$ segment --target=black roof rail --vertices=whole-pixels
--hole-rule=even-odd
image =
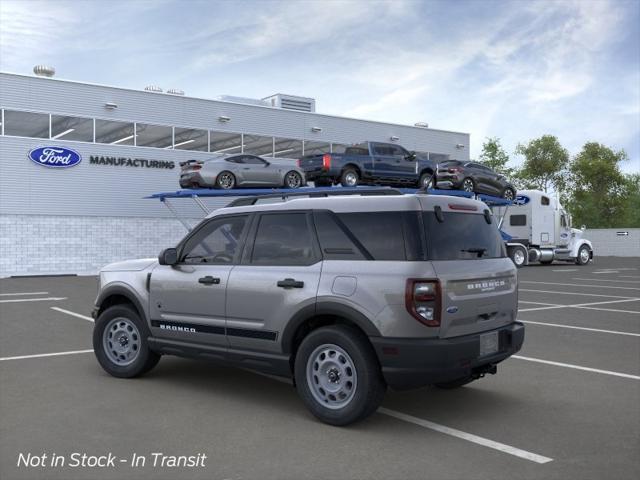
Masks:
[[[336,188],[323,190],[307,191],[291,191],[291,192],[260,195],[239,198],[229,203],[226,207],[248,206],[255,205],[259,200],[268,199],[282,199],[283,201],[291,197],[303,197],[314,198],[352,195],[371,196],[404,195],[403,191],[389,187],[374,187],[372,188],[358,187],[352,188]]]

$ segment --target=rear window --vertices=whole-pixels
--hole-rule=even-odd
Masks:
[[[350,155],[358,156],[359,155],[366,156],[370,155],[369,154],[368,148],[356,147],[350,147],[345,150],[345,155],[349,156]]]
[[[423,215],[425,232],[427,240],[429,256],[430,260],[471,260],[506,257],[503,240],[494,221],[488,225],[483,214],[474,214],[455,212],[443,212],[444,222],[438,221],[434,212],[424,212]]]

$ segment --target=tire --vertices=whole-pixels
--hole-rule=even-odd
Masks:
[[[160,355],[150,350],[148,343],[150,332],[146,324],[132,306],[120,304],[112,306],[103,311],[96,321],[93,333],[93,342],[94,352],[99,363],[106,372],[113,376],[121,378],[131,378],[143,375],[152,369],[159,361]]]
[[[433,189],[435,181],[434,182],[434,177],[433,173],[425,172],[420,177],[418,184],[418,188],[421,189]]]
[[[473,179],[469,177],[466,177],[461,183],[461,190],[468,192],[475,192],[476,185]]]
[[[355,187],[358,185],[360,178],[358,172],[353,168],[346,168],[342,173],[340,178],[340,182],[343,187]]]
[[[236,184],[236,178],[231,172],[227,171],[222,171],[216,178],[216,187],[222,189],[226,190],[233,189]]]
[[[285,174],[284,179],[284,188],[294,189],[302,187],[303,181],[302,176],[298,172],[294,171],[290,171]]]
[[[456,389],[468,384],[474,381],[475,379],[471,377],[465,377],[448,382],[444,382],[433,384],[438,388],[448,390]]]
[[[314,181],[314,186],[317,187],[325,187],[332,186],[333,182],[329,179],[322,178],[321,180],[320,178],[315,180]]]
[[[590,250],[588,246],[587,245],[583,245],[579,248],[578,253],[575,262],[578,265],[585,265],[589,263],[591,254],[590,255]]]
[[[515,199],[515,193],[513,189],[509,187],[506,187],[502,193],[502,198],[512,201]]]
[[[302,400],[313,415],[323,422],[334,426],[345,426],[364,419],[376,411],[384,397],[386,386],[375,353],[365,336],[353,328],[343,325],[335,325],[317,329],[308,334],[303,340],[296,354],[294,370],[297,390]]]
[[[510,247],[508,250],[509,257],[517,268],[521,268],[527,264],[527,260],[528,254],[525,248],[519,247]]]

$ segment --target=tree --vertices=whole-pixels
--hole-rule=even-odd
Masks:
[[[514,174],[514,169],[506,165],[510,160],[509,156],[503,148],[498,137],[487,137],[483,143],[482,152],[480,155],[479,159],[482,164],[505,176],[510,177]]]
[[[620,226],[625,214],[632,218],[634,208],[627,204],[633,200],[634,183],[633,178],[627,180],[620,170],[619,162],[626,160],[627,156],[624,150],[615,151],[608,147],[596,142],[588,142],[583,147],[580,153],[574,157],[569,168],[568,189],[568,207],[574,218],[574,222],[579,225],[584,224],[593,228],[603,228]]]
[[[556,137],[552,135],[544,135],[541,137],[530,141],[526,144],[519,144],[516,148],[516,154],[524,155],[525,159],[521,169],[517,172],[517,176],[521,184],[527,187],[531,187],[542,190],[546,192],[552,187],[557,191],[562,191],[565,186],[565,177],[566,171],[569,161],[569,154],[567,150],[563,148]]]
[[[625,175],[625,198],[623,210],[621,215],[620,222],[617,226],[631,228],[640,228],[640,174],[637,173],[633,174]]]

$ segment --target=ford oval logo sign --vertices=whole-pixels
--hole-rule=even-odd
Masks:
[[[48,146],[46,147],[39,147],[31,150],[28,155],[30,160],[39,165],[52,168],[67,168],[72,167],[80,163],[82,159],[81,155],[75,151],[64,147],[58,147]]]
[[[447,313],[453,314],[458,312],[458,307],[456,306],[451,306],[446,309]]]
[[[517,195],[515,200],[514,203],[516,205],[526,205],[528,202],[529,204],[530,199],[528,196],[524,195]]]

